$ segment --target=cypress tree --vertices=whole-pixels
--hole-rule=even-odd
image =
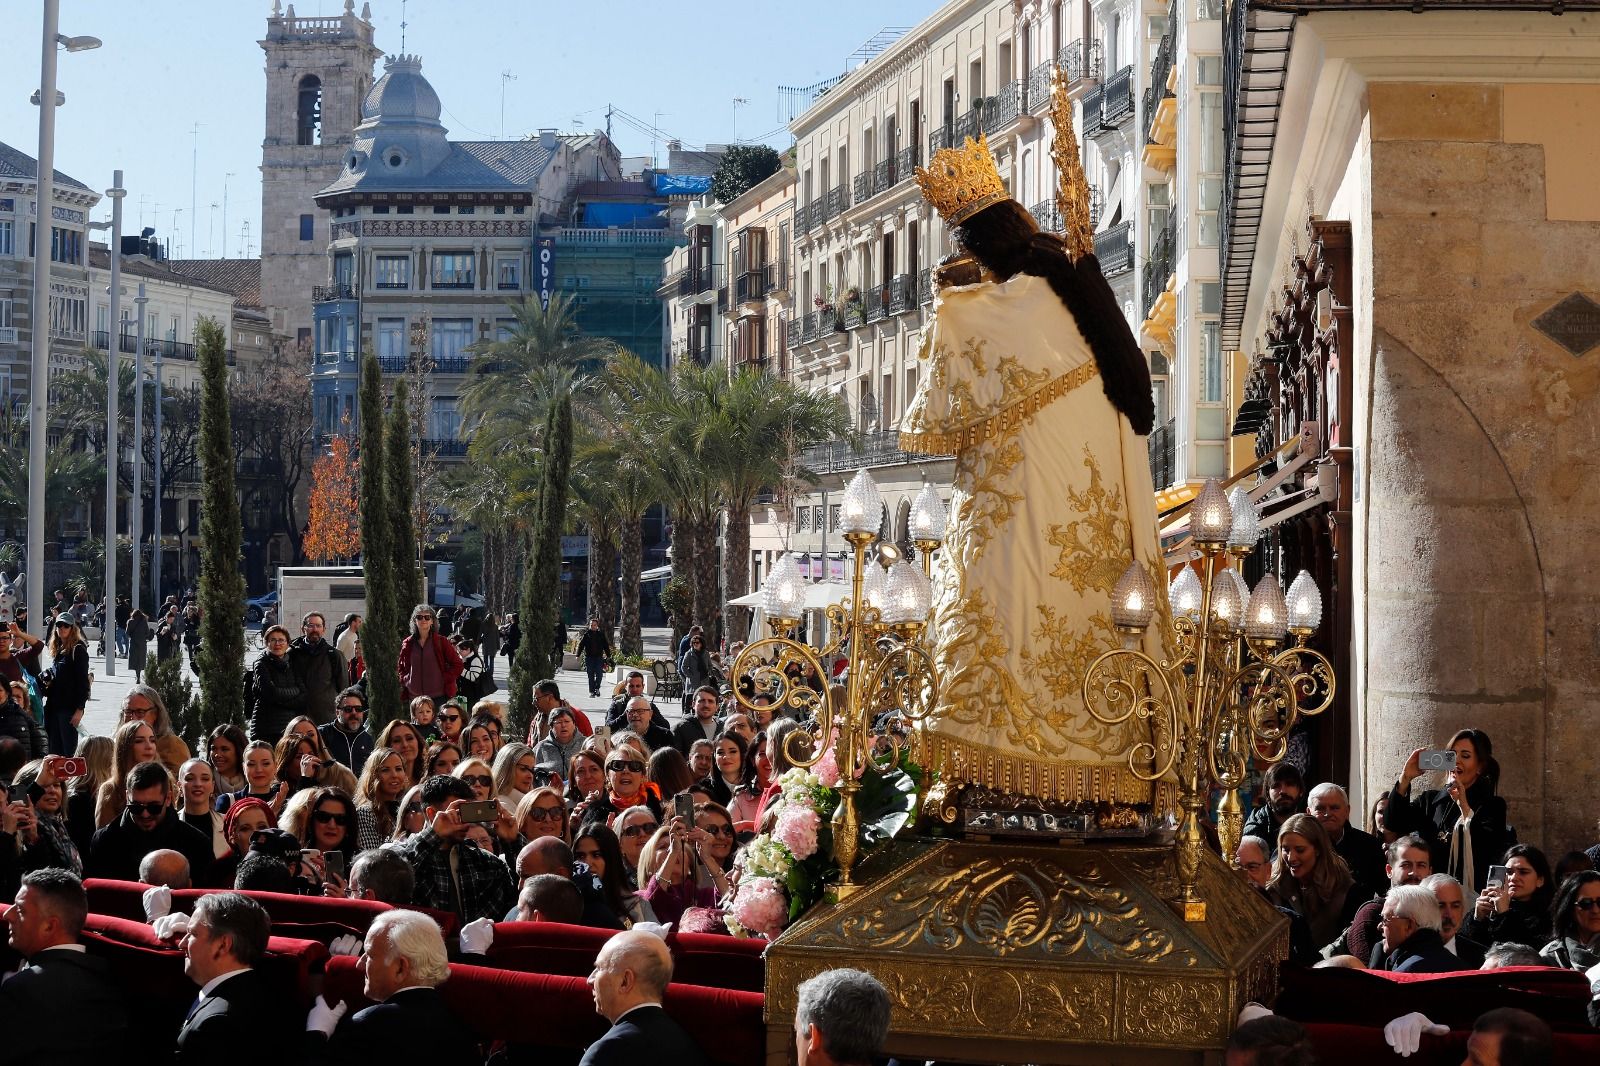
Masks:
[[[561,536],[564,525],[573,444],[571,397],[564,393],[550,405],[544,436],[544,456],[528,562],[525,566],[519,606],[523,638],[514,661],[510,681],[510,712],[515,724],[509,729],[510,735],[524,735],[532,709],[531,693],[534,682],[553,676],[560,663],[551,661],[551,636],[561,610]]]
[[[408,383],[402,378],[396,385],[389,411],[385,443],[385,489],[387,506],[397,520],[394,526],[391,548],[391,569],[397,609],[408,614],[413,606],[427,600],[417,567],[417,541],[415,527],[415,490],[411,433],[411,416]]]
[[[240,622],[244,612],[245,588],[239,564],[242,554],[242,530],[235,475],[235,457],[232,439],[225,332],[209,317],[200,321],[197,331],[200,390],[199,453],[202,486],[200,535],[202,542],[198,596],[201,613],[201,643],[196,660],[202,699],[200,734],[207,735],[219,724],[242,724],[244,717],[241,671],[244,658],[243,631]]]
[[[364,358],[359,393],[362,559],[366,594],[367,617],[361,635],[368,680],[369,728],[376,732],[391,720],[404,716],[397,667],[401,632],[405,624],[399,610],[392,566],[393,515],[388,505],[385,481],[384,412],[381,373],[377,358],[369,352]]]

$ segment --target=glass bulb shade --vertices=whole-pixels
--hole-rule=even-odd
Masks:
[[[862,596],[865,603],[882,611],[885,603],[884,596],[885,592],[887,572],[886,568],[877,562],[871,562],[867,564],[863,582]]]
[[[1155,605],[1153,587],[1145,567],[1135,561],[1125,571],[1112,590],[1112,616],[1115,624],[1122,627],[1142,630],[1150,624]]]
[[[1197,574],[1192,567],[1185,565],[1169,585],[1169,598],[1173,612],[1186,616],[1195,621],[1199,619],[1202,601],[1202,590]]]
[[[1196,542],[1214,544],[1227,542],[1233,527],[1233,513],[1227,498],[1216,478],[1208,479],[1190,508],[1190,530]]]
[[[1307,571],[1302,570],[1293,581],[1289,589],[1287,607],[1287,625],[1296,630],[1314,631],[1320,623],[1322,612],[1322,599],[1320,590]]]
[[[801,575],[796,558],[790,553],[784,553],[775,562],[762,589],[763,609],[768,618],[790,620],[799,620],[804,613],[805,595],[805,582]]]
[[[1247,636],[1253,639],[1277,641],[1283,639],[1287,628],[1287,611],[1282,583],[1276,574],[1267,573],[1258,583],[1249,598],[1245,614],[1245,631]]]
[[[884,599],[882,610],[883,621],[890,625],[925,622],[931,605],[931,585],[919,567],[904,561],[898,561],[890,569],[883,593]]]
[[[1240,581],[1233,570],[1225,570],[1217,573],[1213,578],[1211,592],[1211,611],[1213,619],[1226,630],[1231,632],[1239,628],[1244,605],[1244,601],[1240,593]]]
[[[1260,537],[1260,515],[1245,488],[1239,485],[1229,494],[1229,502],[1232,513],[1232,524],[1228,539],[1229,548],[1244,549],[1252,548]]]
[[[877,531],[882,520],[883,511],[881,493],[870,475],[863,468],[854,477],[846,488],[841,505],[840,528],[843,533],[873,533]]]
[[[910,534],[913,541],[931,541],[942,542],[945,536],[947,521],[947,510],[932,485],[925,483],[913,502],[910,514]]]

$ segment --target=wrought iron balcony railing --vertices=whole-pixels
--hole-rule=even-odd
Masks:
[[[1127,273],[1132,270],[1134,263],[1132,221],[1125,221],[1096,235],[1094,243],[1096,257],[1099,261],[1104,275],[1108,278]]]

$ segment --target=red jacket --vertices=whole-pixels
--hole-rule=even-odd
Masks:
[[[415,644],[415,636],[409,636],[405,639],[400,650],[397,668],[402,687],[404,700],[408,703],[418,695],[442,696],[446,699],[453,698],[456,694],[458,680],[463,670],[463,664],[458,651],[450,640],[437,633],[429,639],[445,688],[442,693],[423,693],[413,691],[408,685],[410,660]]]

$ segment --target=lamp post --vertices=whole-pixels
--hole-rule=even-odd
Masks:
[[[144,282],[138,284],[136,299],[136,327],[134,416],[130,534],[132,544],[131,581],[131,610],[138,610],[140,606],[142,575],[141,571],[142,511],[142,437],[143,422],[142,401],[144,386],[145,310],[147,301]]]
[[[121,242],[123,201],[127,191],[122,187],[123,171],[114,171],[113,187],[105,192],[112,201],[112,232],[110,246],[110,302],[109,321],[117,331],[107,341],[107,413],[105,506],[106,510],[104,577],[105,626],[115,627],[115,596],[117,584],[116,536],[117,526],[117,484],[120,460],[118,407],[120,372],[120,322]],[[105,650],[105,669],[107,677],[115,675],[116,642],[102,640]]]
[[[161,602],[162,543],[162,444],[161,440],[163,409],[162,359],[163,349],[161,343],[157,341],[154,374],[155,403],[154,408],[154,455],[153,459],[154,493],[152,522],[153,526],[152,593],[153,608],[159,610]]]
[[[28,513],[26,543],[27,604],[42,612],[45,582],[44,566],[46,462],[46,440],[50,327],[50,260],[48,245],[53,218],[55,109],[61,101],[57,91],[57,46],[65,46],[69,53],[97,48],[101,42],[90,36],[64,37],[59,32],[59,0],[44,0],[41,42],[41,80],[36,102],[40,108],[36,181],[36,221],[33,245],[33,288],[31,314],[32,340],[29,391]]]

